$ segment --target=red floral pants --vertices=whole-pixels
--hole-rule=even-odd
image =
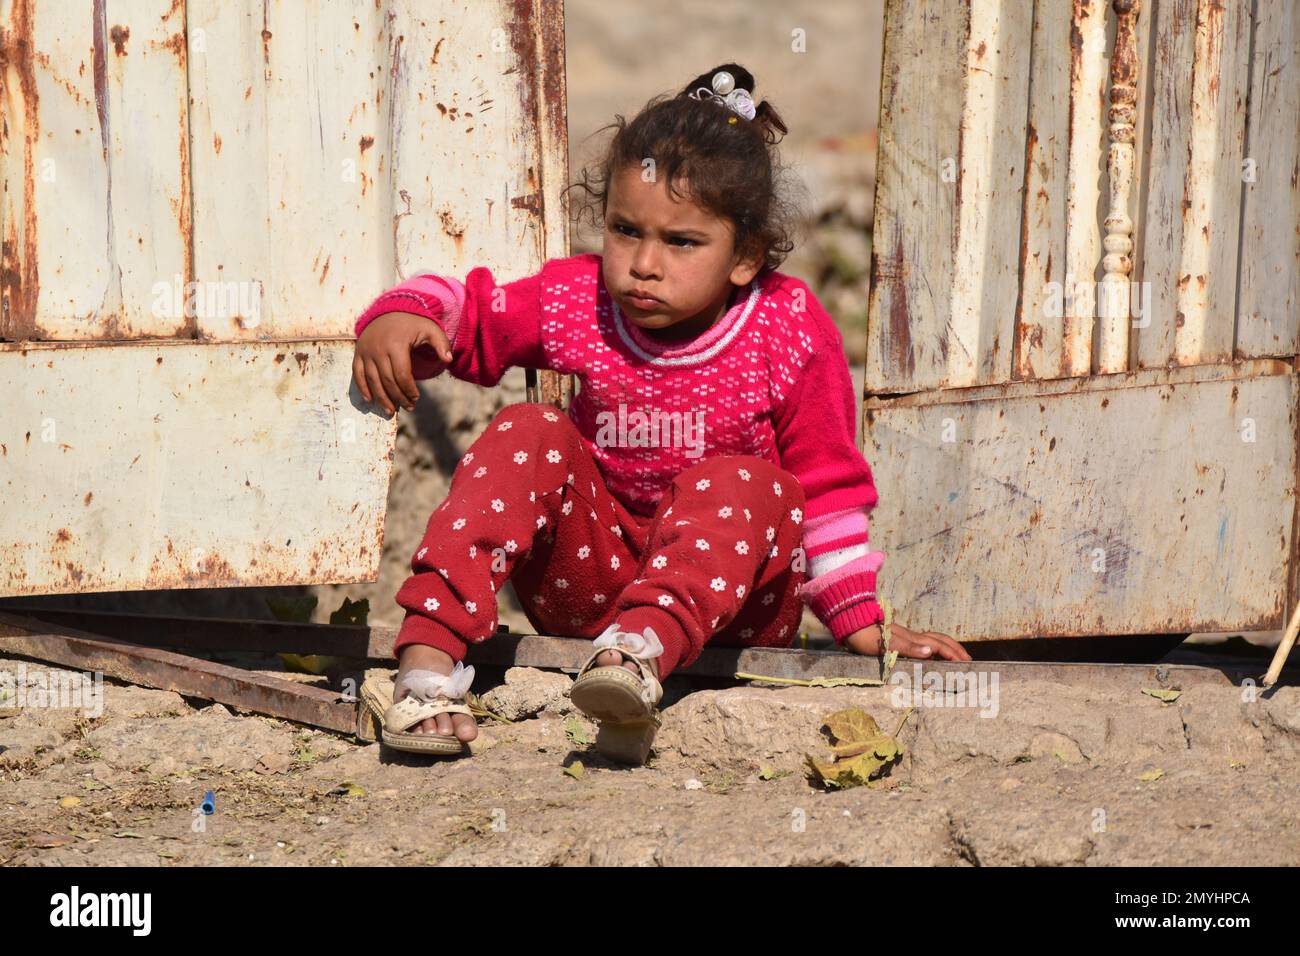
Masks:
[[[608,491],[597,464],[570,419],[550,405],[523,403],[504,408],[458,463],[446,501],[431,515],[408,577],[395,598],[407,611],[394,651],[414,642],[434,646],[461,661],[469,643],[489,639],[497,629],[497,592],[509,578],[529,620],[539,633],[595,638],[613,622],[627,632],[652,627],[665,648],[658,665],[662,677],[694,661],[706,642],[729,645],[790,646],[803,612],[797,589],[806,577],[801,546],[804,494],[795,476],[771,463],[753,456],[721,456],[703,460],[676,476],[651,517],[633,515]]]

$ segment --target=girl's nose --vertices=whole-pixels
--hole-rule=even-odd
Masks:
[[[638,244],[631,263],[631,269],[634,275],[639,279],[660,278],[658,254],[651,243],[643,242]]]

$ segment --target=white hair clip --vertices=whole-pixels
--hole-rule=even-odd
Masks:
[[[700,101],[710,101],[726,107],[751,122],[755,118],[756,110],[750,92],[736,86],[734,77],[728,71],[718,71],[712,78],[711,84],[712,88],[698,87],[687,96]]]

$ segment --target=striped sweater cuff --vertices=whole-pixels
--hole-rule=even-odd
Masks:
[[[381,294],[358,319],[354,331],[358,337],[367,325],[380,315],[394,311],[402,311],[423,316],[438,323],[443,329],[450,343],[454,344],[467,294],[464,285],[455,279],[431,275],[419,275]]]
[[[883,621],[883,612],[876,599],[876,581],[878,568],[883,564],[884,556],[882,552],[871,552],[866,556],[849,562],[829,572],[806,580],[799,594],[817,617],[830,631],[836,643],[842,645],[845,639],[855,631]]]

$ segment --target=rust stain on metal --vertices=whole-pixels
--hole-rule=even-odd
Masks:
[[[523,209],[530,211],[536,216],[540,216],[542,211],[541,206],[541,196],[540,192],[533,192],[526,195],[511,198],[511,204],[512,208]]]
[[[35,331],[35,316],[39,282],[34,153],[40,130],[39,101],[33,64],[33,14],[31,0],[13,0],[10,17],[10,27],[0,34],[0,73],[7,92],[16,88],[22,101],[24,134],[23,153],[22,216],[21,255],[16,223],[7,220],[0,250],[0,291],[4,308],[0,315],[0,334],[9,339],[29,339]],[[7,122],[4,127],[5,150],[9,151]]]
[[[109,31],[109,37],[114,47],[115,52],[118,56],[122,56],[126,55],[126,43],[130,36],[130,32],[129,27],[119,24],[114,24]]]
[[[374,143],[374,137],[370,136],[362,136],[359,143],[360,153],[364,154]]]
[[[895,230],[895,242],[892,257],[878,260],[878,281],[886,285],[889,291],[888,340],[882,343],[886,361],[893,367],[892,378],[900,373],[910,378],[915,372],[915,355],[911,337],[906,278],[907,268],[902,244],[901,227]]]
[[[308,353],[304,352],[295,352],[294,357],[300,369],[300,374],[305,375],[309,358]]]

